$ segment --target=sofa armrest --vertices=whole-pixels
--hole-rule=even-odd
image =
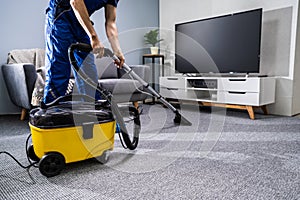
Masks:
[[[32,93],[37,74],[36,76],[36,72],[35,67],[33,64],[20,63],[16,64],[6,64],[2,65],[2,70],[3,76],[8,92],[10,98],[13,103],[17,106],[22,107],[20,108],[30,109],[31,107],[31,103]]]
[[[149,82],[150,80],[150,67],[147,65],[132,65],[130,66],[133,71],[146,82]],[[119,70],[119,76],[120,78],[124,78],[131,79],[131,77],[127,74],[123,71],[125,70]]]

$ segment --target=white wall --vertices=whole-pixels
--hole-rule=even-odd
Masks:
[[[299,95],[295,88],[300,84],[299,76],[294,76],[299,73],[298,66],[295,62],[298,7],[298,0],[221,0],[204,0],[200,1],[196,0],[190,0],[183,3],[181,0],[160,0],[160,27],[163,31],[162,35],[167,36],[163,32],[168,32],[168,38],[174,38],[174,31],[176,23],[205,18],[249,10],[259,8],[263,8],[264,13],[263,15],[262,46],[261,65],[260,69],[262,73],[277,77],[276,98],[276,103],[269,106],[270,113],[290,116],[300,112],[300,108]],[[168,40],[170,42],[162,44],[163,48],[169,49],[173,53],[175,47],[174,40]],[[174,72],[174,65],[167,69],[166,74],[172,75]],[[174,63],[172,53],[169,57],[171,60],[171,64]]]

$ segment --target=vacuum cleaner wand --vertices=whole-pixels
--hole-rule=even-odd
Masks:
[[[174,120],[173,120],[175,124],[191,126],[193,124],[192,123],[180,114],[178,110],[167,101],[157,92],[151,87],[149,83],[145,82],[141,77],[139,77],[125,62],[122,67],[123,70],[128,74],[129,74],[141,84],[145,87],[147,91],[155,97],[164,105],[174,112],[175,116]],[[75,43],[77,44],[72,44],[69,49],[70,62],[78,73],[79,73],[84,80],[92,86],[96,88],[97,88],[97,84],[92,81],[89,77],[87,77],[85,73],[80,70],[77,64],[74,54],[73,55],[74,50],[77,50],[85,52],[90,52],[92,51],[92,47],[88,44],[80,43]],[[114,55],[110,49],[105,48],[104,51],[104,57],[110,57],[115,61],[119,61],[119,58],[115,55]],[[121,129],[124,129],[124,132],[127,132],[125,126],[124,128],[123,123],[120,123]],[[117,119],[120,114],[117,109],[115,109],[115,114],[117,115]],[[113,106],[114,109],[115,105]]]
[[[149,83],[145,82],[141,77],[139,77],[125,62],[122,68],[125,72],[129,74],[146,88],[146,90],[154,96],[163,104],[175,113],[174,123],[182,125],[192,126],[192,123],[180,114],[178,110],[167,101],[157,92],[151,87]],[[109,49],[105,49],[105,51],[104,55],[106,56],[110,56],[115,61],[119,61],[118,57],[112,53]]]

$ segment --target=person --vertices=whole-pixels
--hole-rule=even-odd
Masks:
[[[43,102],[47,104],[59,97],[65,95],[69,82],[71,71],[71,65],[68,56],[68,49],[71,44],[77,42],[90,44],[93,49],[93,53],[101,57],[104,53],[104,47],[97,34],[90,19],[90,17],[94,12],[103,8],[105,9],[105,23],[106,35],[109,41],[114,54],[119,58],[119,62],[114,62],[118,67],[122,67],[125,61],[124,55],[121,50],[118,38],[118,33],[116,23],[116,13],[117,5],[119,0],[50,0],[49,5],[46,11],[45,37],[46,39],[46,54],[45,59],[46,77]],[[91,79],[97,83],[98,78],[94,61],[94,55],[78,51],[74,53],[81,70],[83,70]],[[94,89],[83,81],[77,73],[74,73],[76,83],[79,93],[88,95],[97,99],[100,99],[100,94],[97,94]]]

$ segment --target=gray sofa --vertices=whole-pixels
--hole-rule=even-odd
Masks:
[[[98,81],[101,87],[106,89],[112,92],[114,100],[121,103],[126,102],[132,102],[141,101],[146,100],[147,96],[144,92],[144,88],[137,80],[133,80],[128,74],[125,74],[124,70],[117,68],[114,64],[112,59],[108,58],[102,58],[100,59],[96,59],[95,63],[96,63],[98,75],[100,77],[99,81]],[[145,65],[131,65],[132,70],[148,83],[150,79],[150,70],[149,66]]]
[[[1,69],[4,81],[6,85],[7,90],[12,103],[21,108],[22,108],[21,119],[22,120],[25,118],[27,111],[33,107],[31,103],[32,99],[32,94],[35,87],[35,83],[37,79],[39,79],[36,69],[39,69],[44,63],[45,53],[43,49],[39,49],[19,49],[13,50],[8,53],[7,64],[2,65]]]
[[[32,102],[32,94],[35,89],[36,91],[36,82],[43,78],[39,72],[43,72],[40,67],[36,66],[36,62],[33,60],[37,58],[37,55],[25,54],[28,55],[28,59],[33,59],[31,63],[16,63],[18,62],[13,63],[11,62],[7,64],[2,65],[2,72],[7,88],[11,101],[17,106],[22,107],[21,121],[26,117],[26,112],[33,107]],[[112,92],[114,100],[119,103],[130,102],[136,102],[145,100],[147,97],[147,95],[143,93],[144,87],[140,83],[135,80],[133,80],[126,74],[121,70],[114,66],[112,59],[108,58],[103,58],[99,59],[96,59],[95,64],[96,63],[98,75],[100,77],[99,82],[100,86]],[[148,83],[150,75],[150,70],[149,66],[145,65],[131,65],[132,69],[142,78]],[[76,87],[73,91],[76,92]],[[73,76],[71,73],[71,79]],[[23,52],[27,50],[22,50]]]
[[[28,109],[29,111],[32,107],[31,103],[32,97],[32,93],[34,89],[35,81],[37,77],[37,72],[36,74],[35,66],[32,64],[6,64],[2,65],[2,72],[4,80],[5,81],[9,96],[13,104],[21,108],[22,108],[21,116],[21,120],[24,120],[27,112]]]

